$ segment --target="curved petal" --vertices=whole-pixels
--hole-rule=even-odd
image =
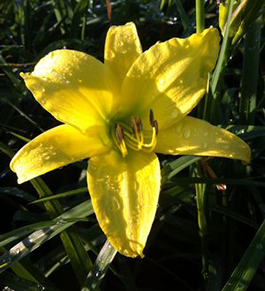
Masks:
[[[182,118],[192,110],[203,96],[206,90],[208,75],[215,65],[219,50],[219,34],[217,30],[213,28],[209,28],[200,34],[194,34],[185,39],[173,38],[168,41],[156,44],[140,56],[129,70],[122,86],[122,96],[126,96],[124,103],[128,103],[130,107],[135,106],[138,110],[143,122],[148,124],[148,114],[150,109],[152,109],[157,120],[160,128],[166,128]],[[125,105],[124,112],[131,110]]]
[[[18,152],[13,158],[10,164],[11,169],[18,175],[18,183],[22,183],[55,169],[76,161],[106,152],[109,148],[108,141],[104,136],[98,137],[94,131],[98,131],[98,129],[91,129],[91,133],[89,137],[83,135],[76,129],[67,125],[61,125],[51,129],[38,136],[28,143],[21,149]]]
[[[155,151],[159,153],[177,155],[187,155],[210,156],[222,157],[241,160],[250,163],[251,151],[248,145],[241,139],[235,135],[225,130],[212,125],[205,121],[191,117],[185,117],[180,121],[169,128],[161,131],[158,135],[157,145]]]
[[[108,154],[98,157],[91,157],[88,170],[88,186],[90,193],[94,210],[101,228],[114,248],[122,254],[130,257],[143,256],[143,250],[154,219],[157,206],[160,188],[160,168],[158,159],[154,153],[148,154],[140,152],[131,152],[124,158],[118,153],[113,151]]]
[[[84,53],[76,51],[63,49],[51,52],[39,61],[32,73],[21,74],[25,81],[26,85],[39,103],[57,119],[62,122],[74,126],[84,133],[91,126],[102,124],[106,116],[110,113],[112,104],[113,97],[111,91],[111,81],[109,78],[110,75],[103,63]]]
[[[111,72],[115,77],[119,89],[128,71],[132,65],[142,52],[141,44],[134,23],[130,22],[125,25],[121,26],[111,26],[107,33],[105,45],[105,65],[109,68]]]

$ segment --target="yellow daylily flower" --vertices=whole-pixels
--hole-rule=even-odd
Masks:
[[[216,29],[210,28],[199,34],[194,34],[185,39],[173,38],[168,41],[156,44],[143,53],[135,25],[131,22],[123,26],[111,27],[108,32],[105,47],[105,64],[84,53],[66,49],[53,51],[39,61],[32,73],[21,74],[27,86],[38,102],[58,120],[64,124],[51,129],[37,137],[23,147],[11,161],[11,169],[18,174],[18,184],[26,181],[67,164],[86,158],[90,158],[87,175],[88,187],[95,213],[101,228],[114,248],[123,255],[131,257],[143,256],[143,252],[156,212],[160,188],[160,165],[155,153],[225,157],[250,162],[250,149],[246,143],[232,133],[214,126],[202,120],[186,116],[197,104],[205,93],[208,75],[215,65],[219,49],[219,36]]]

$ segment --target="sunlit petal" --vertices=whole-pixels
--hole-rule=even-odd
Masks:
[[[106,152],[110,146],[108,138],[103,136],[99,137],[97,133],[101,129],[97,128],[92,128],[88,137],[83,135],[76,129],[67,125],[63,125],[53,128],[38,136],[24,146],[14,157],[11,162],[10,167],[18,175],[18,183],[22,183],[45,173],[60,167],[89,157],[93,155],[97,155]]]
[[[106,66],[94,58],[84,53],[70,50],[58,50],[50,53],[39,61],[32,73],[21,74],[24,79],[27,86],[31,91],[38,102],[57,119],[60,121],[73,126],[84,132],[91,126],[95,125],[102,124],[106,118],[110,113],[113,98],[111,88],[111,81],[107,72]]]
[[[134,23],[130,22],[123,26],[112,26],[108,31],[105,44],[105,53],[104,57],[105,61],[105,65],[110,69],[110,71],[115,78],[117,87],[120,87],[128,71],[132,65],[142,52],[141,44]]]
[[[118,153],[114,151],[110,153],[99,157],[94,157],[90,159],[88,171],[88,185],[94,210],[101,228],[114,248],[124,255],[134,257],[139,255],[143,257],[143,250],[155,216],[160,188],[160,167],[156,155],[152,153],[148,154],[141,152],[131,152],[125,159]]]
[[[222,157],[241,160],[249,163],[251,152],[249,146],[241,139],[235,135],[225,130],[212,125],[205,121],[188,116],[185,117],[179,122],[169,128],[160,131],[155,151],[159,153],[177,155],[188,155],[211,156]]]
[[[200,34],[195,34],[185,39],[174,38],[168,41],[162,43],[158,43],[145,52],[138,58],[129,71],[124,81],[122,89],[122,96],[124,96],[124,112],[130,111],[135,106],[144,123],[148,124],[148,116],[147,112],[152,109],[158,121],[160,128],[166,128],[182,118],[192,110],[203,96],[206,90],[208,75],[215,65],[219,50],[219,34],[217,30],[213,28],[209,28]]]

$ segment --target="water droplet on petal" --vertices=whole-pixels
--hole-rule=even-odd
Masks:
[[[159,80],[158,80],[161,85],[164,84],[165,81],[164,78],[159,78]]]
[[[207,145],[206,141],[205,143],[204,141],[202,145],[203,149],[206,149],[208,145]]]
[[[171,113],[171,117],[174,118],[176,118],[178,116],[178,112],[175,108]]]
[[[113,51],[112,50],[108,50],[106,53],[106,59],[112,59],[115,55]]]
[[[190,129],[185,129],[183,133],[183,137],[186,139],[190,138],[191,133]]]
[[[184,124],[178,124],[175,129],[176,133],[180,133],[182,131],[183,125]]]
[[[226,150],[230,147],[226,144],[223,144],[222,147],[225,151]]]
[[[116,211],[120,209],[120,205],[116,198],[113,198],[112,201],[112,207],[114,211]],[[113,190],[114,191],[116,189],[112,189],[112,187],[110,187],[112,191]]]

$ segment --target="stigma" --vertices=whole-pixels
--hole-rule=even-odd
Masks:
[[[150,110],[149,119],[152,130],[144,130],[142,122],[140,117],[136,116],[131,116],[131,122],[130,126],[122,122],[117,122],[115,126],[115,133],[113,134],[113,138],[114,142],[120,151],[124,158],[128,153],[128,148],[135,151],[139,151],[141,150],[147,152],[152,152],[156,146],[158,130],[158,122],[154,118],[154,114],[152,110]]]

